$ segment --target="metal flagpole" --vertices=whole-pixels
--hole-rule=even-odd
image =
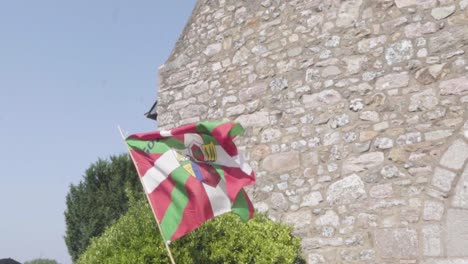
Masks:
[[[150,205],[159,230],[163,239],[164,240],[164,235],[158,219],[156,214],[155,210],[151,204],[148,193],[146,192],[142,181],[141,176],[139,176],[140,181],[143,187],[147,200]],[[130,152],[130,149],[125,139],[126,138],[123,132],[120,127],[119,125],[118,127],[119,131],[124,143],[127,147],[127,149],[132,160],[136,167],[136,164],[134,159]],[[172,264],[175,264],[174,257],[173,259],[172,253],[169,246],[169,241],[164,241],[163,242],[165,245],[167,252]]]

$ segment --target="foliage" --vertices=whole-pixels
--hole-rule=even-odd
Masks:
[[[300,256],[300,240],[290,234],[292,228],[269,220],[265,215],[256,214],[255,218],[246,223],[242,223],[237,215],[229,213],[213,219],[204,224],[200,228],[171,244],[171,248],[176,262],[185,264],[198,263],[306,263]],[[90,246],[80,257],[77,264],[109,263],[169,263],[166,251],[149,206],[146,201],[139,201],[132,206],[127,213],[105,231],[101,237],[94,238]]]
[[[67,208],[65,212],[66,228],[66,232],[65,241],[71,256],[74,261],[78,258],[81,253],[85,251],[89,244],[91,238],[98,236],[104,231],[107,226],[113,223],[128,210],[129,204],[129,194],[143,198],[142,188],[134,166],[129,156],[125,155],[111,156],[109,160],[99,160],[90,166],[86,171],[83,180],[77,185],[71,185],[66,198],[66,202]]]
[[[17,261],[13,259],[9,258],[2,258],[4,259],[0,259],[0,264],[22,264]]]
[[[57,264],[59,263],[55,260],[50,259],[38,258],[40,259],[29,260],[31,261],[27,261],[23,264]]]

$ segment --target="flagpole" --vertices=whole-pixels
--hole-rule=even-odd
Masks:
[[[147,200],[150,205],[159,230],[163,239],[163,243],[164,243],[170,259],[172,264],[176,264],[172,255],[172,253],[169,246],[169,241],[165,241],[164,235],[159,221],[156,214],[155,210],[151,204],[148,193],[146,192],[141,178],[139,174],[139,179],[143,187]],[[126,138],[123,132],[120,127],[119,125],[118,127],[119,131],[122,138],[124,142],[127,147],[127,149],[132,160],[136,167],[136,163],[133,157],[130,152],[130,149],[125,139]]]

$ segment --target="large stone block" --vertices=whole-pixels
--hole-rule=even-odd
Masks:
[[[444,81],[443,81],[439,84],[440,92],[441,95],[459,95],[464,94],[468,92],[468,76],[464,76],[462,77],[461,77]]]
[[[461,0],[459,4],[460,5],[460,9],[463,10],[465,10],[468,6],[468,0]]]
[[[304,207],[308,206],[312,207],[317,205],[323,201],[323,198],[320,192],[316,191],[305,195],[304,194],[302,202],[299,206]]]
[[[324,78],[326,78],[334,76],[341,74],[341,72],[340,68],[334,65],[330,65],[332,66],[328,66],[323,69],[321,75]]]
[[[461,169],[464,164],[465,161],[468,157],[468,144],[466,144],[463,140],[459,139],[459,140],[454,141],[448,149],[444,154],[441,159],[440,164],[451,169],[455,169],[456,170]]]
[[[303,102],[306,108],[312,108],[321,107],[325,106],[332,105],[342,100],[342,97],[340,93],[335,90],[326,90],[321,92],[310,95],[304,95],[303,98]]]
[[[423,226],[422,230],[422,234],[423,252],[424,256],[438,256],[442,255],[441,233],[441,230],[439,225],[433,224],[431,225],[427,225]]]
[[[283,172],[292,170],[296,169],[300,167],[300,159],[299,152],[293,151],[289,152],[287,152],[274,154],[266,157],[263,161],[262,164],[262,168],[270,172]]]
[[[358,175],[354,174],[344,178],[330,185],[327,192],[327,200],[331,205],[338,204],[347,204],[363,200],[367,198],[367,192],[366,194],[364,183]]]
[[[410,40],[402,40],[402,41],[389,45],[385,52],[385,57],[389,65],[397,64],[408,60],[413,56],[413,48],[412,44]]]
[[[424,134],[425,140],[428,141],[434,141],[444,139],[451,136],[453,134],[453,130],[438,130],[434,131],[431,131]]]
[[[458,209],[449,209],[447,213],[445,224],[446,235],[445,240],[446,252],[447,256],[454,257],[468,257],[468,210]]]
[[[377,79],[376,84],[376,89],[381,90],[399,88],[408,86],[409,82],[409,76],[407,72],[403,72],[399,73],[394,73],[386,75]]]
[[[298,231],[308,227],[312,222],[312,213],[310,209],[301,209],[301,210],[294,212],[285,213],[283,216],[282,221],[287,224],[293,226],[296,231]]]
[[[410,24],[405,27],[405,33],[406,37],[410,38],[419,37],[425,34],[428,34],[433,33],[437,31],[437,28],[435,23],[431,21],[430,21],[423,24],[419,22]]]
[[[241,104],[240,104],[233,106],[226,109],[226,116],[229,117],[235,116],[244,113],[246,108],[245,105]]]
[[[441,190],[445,192],[449,192],[451,189],[453,180],[455,179],[456,175],[456,174],[448,170],[447,170],[437,167],[434,172],[434,174],[432,180],[432,185],[439,188]]]
[[[371,51],[385,43],[387,41],[387,37],[384,35],[381,36],[372,38],[364,39],[358,42],[357,47],[358,45],[358,51],[361,53],[366,53]]]
[[[289,205],[287,200],[283,194],[281,193],[276,193],[276,192],[272,194],[270,198],[272,206],[270,207],[278,210],[282,210],[284,211],[288,209]]]
[[[240,123],[242,126],[247,127],[261,126],[265,126],[269,124],[269,116],[268,112],[256,112],[252,114],[243,115],[239,116],[235,121]]]
[[[440,221],[442,218],[444,211],[444,205],[443,203],[432,200],[428,200],[424,203],[423,218],[424,220],[429,221]]]
[[[365,56],[361,55],[354,55],[352,56],[344,57],[343,60],[346,65],[346,70],[348,71],[345,73],[350,75],[359,73],[364,65],[368,60],[369,59]]]
[[[408,228],[393,228],[389,229],[379,229],[374,232],[374,237],[375,243],[377,250],[382,258],[387,259],[396,258],[394,259],[411,258],[416,258],[418,255],[418,238],[416,230]]]
[[[364,171],[368,169],[376,167],[380,165],[384,162],[384,156],[383,152],[370,152],[372,153],[367,153],[362,155],[358,157],[353,157],[349,158],[344,162],[343,167],[343,173],[345,174],[353,172],[359,172]]]
[[[204,54],[208,56],[212,56],[218,53],[222,50],[222,44],[220,43],[214,43],[209,45],[208,45],[204,51],[203,52]]]
[[[438,103],[439,102],[437,98],[436,94],[433,89],[428,89],[418,93],[417,93],[411,96],[408,110],[411,112],[418,111],[432,110]]]
[[[422,141],[422,136],[420,132],[411,132],[399,136],[396,141],[398,145],[410,145],[418,143]]]
[[[259,98],[265,95],[265,93],[267,90],[267,85],[264,83],[260,83],[253,86],[240,90],[239,95],[239,100],[242,102],[246,102],[254,100]]]
[[[439,79],[442,75],[443,74],[443,70],[446,65],[447,64],[443,63],[441,64],[436,64],[426,67],[423,68],[417,71],[416,70],[415,76],[416,80],[420,83],[426,85],[433,83]]]
[[[440,20],[445,18],[451,15],[455,12],[456,8],[455,5],[452,5],[448,6],[444,6],[436,8],[434,8],[431,12],[431,16],[435,18],[436,20]]]
[[[337,227],[339,224],[340,220],[338,215],[332,210],[327,210],[325,214],[323,215],[322,215],[316,219],[315,224],[318,226],[333,226]]]
[[[468,40],[468,27],[464,26],[454,27],[449,27],[447,30],[441,31],[435,34],[430,39],[429,37],[428,46],[430,53],[435,53],[452,49],[453,51],[457,48],[462,47]]]
[[[362,4],[362,0],[351,0],[349,1],[344,1],[341,5],[338,13],[338,17],[336,21],[336,25],[339,27],[349,27],[353,25],[355,23],[359,16],[360,7]]]

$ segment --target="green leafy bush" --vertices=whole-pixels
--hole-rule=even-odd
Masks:
[[[176,262],[184,264],[215,263],[305,263],[300,254],[300,239],[292,236],[290,227],[272,221],[262,214],[256,214],[255,218],[246,223],[242,223],[237,215],[229,213],[213,219],[204,224],[198,229],[171,244],[171,248]],[[94,238],[88,248],[80,257],[77,264],[110,263],[170,263],[150,209],[146,201],[138,201],[119,220],[105,231],[102,236]]]
[[[111,156],[109,160],[99,160],[91,165],[86,171],[82,181],[77,185],[71,185],[69,193],[67,194],[66,201],[67,208],[65,212],[66,228],[66,234],[65,241],[72,259],[75,261],[81,253],[85,251],[90,242],[91,238],[98,236],[104,231],[106,227],[113,223],[128,210],[129,202],[129,193],[142,198],[144,197],[141,184],[138,177],[134,166],[131,160],[127,154],[116,156]]]

